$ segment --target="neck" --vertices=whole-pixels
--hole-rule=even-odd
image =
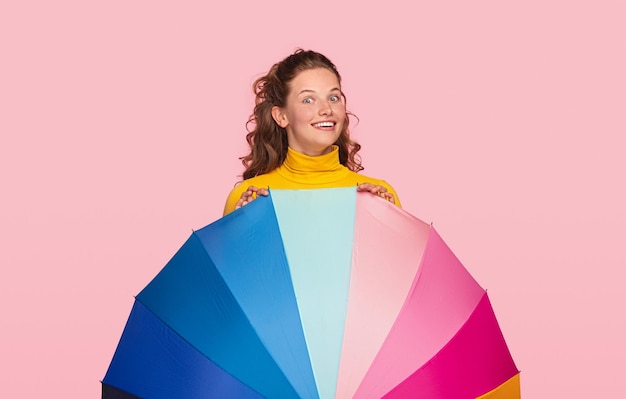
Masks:
[[[324,155],[328,154],[333,151],[333,150],[335,146],[331,145],[322,150],[314,151],[316,150],[307,150],[295,148],[290,146],[289,148],[294,151],[307,156],[311,157],[315,157]]]

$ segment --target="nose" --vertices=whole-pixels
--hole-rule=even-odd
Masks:
[[[332,106],[330,102],[328,101],[323,101],[320,105],[318,112],[320,116],[329,116],[333,114]]]

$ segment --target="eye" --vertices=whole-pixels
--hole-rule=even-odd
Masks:
[[[312,98],[308,97],[305,98],[301,101],[306,104],[311,104],[313,102]]]
[[[338,95],[333,95],[330,97],[330,101],[333,102],[341,102],[342,100],[342,96]]]

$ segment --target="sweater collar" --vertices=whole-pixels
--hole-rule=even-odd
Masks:
[[[288,148],[286,159],[279,169],[294,175],[310,175],[311,173],[330,172],[332,175],[343,172],[348,170],[340,164],[339,159],[338,147],[334,144],[331,151],[327,154],[316,156],[309,156],[296,151],[291,148]]]

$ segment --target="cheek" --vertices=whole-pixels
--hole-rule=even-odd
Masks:
[[[344,104],[339,104],[335,107],[334,112],[335,114],[339,116],[342,115],[345,117],[346,113],[346,108]]]
[[[338,107],[335,112],[334,112],[337,117],[343,121],[341,122],[345,122],[347,118],[347,115],[345,107]]]
[[[304,108],[302,109],[297,110],[292,114],[291,118],[294,122],[295,123],[308,123],[312,119],[314,115],[313,111],[309,109]]]

